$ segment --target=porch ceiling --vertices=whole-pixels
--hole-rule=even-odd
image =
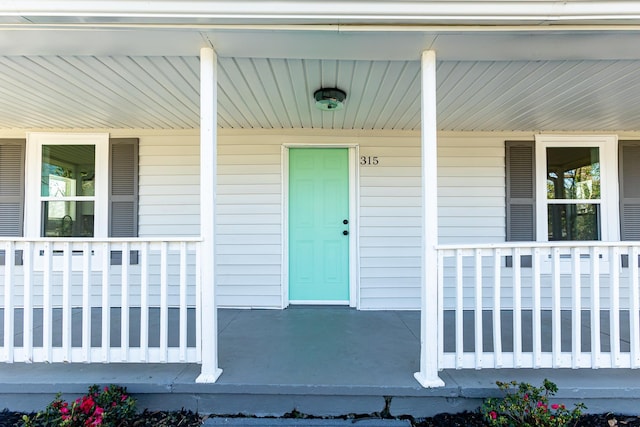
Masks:
[[[367,31],[348,34],[301,31],[186,32],[164,31],[130,33],[112,29],[101,31],[0,31],[0,91],[0,128],[19,129],[78,128],[137,128],[186,129],[199,127],[199,46],[213,44],[219,55],[219,127],[224,128],[294,128],[420,130],[420,50],[427,48],[436,49],[438,56],[438,121],[440,130],[467,131],[640,131],[640,53],[637,49],[637,33],[630,31],[606,32],[554,32],[546,35],[533,32],[384,33]],[[311,96],[317,88],[337,86],[348,93],[345,110],[331,113],[314,109]]]

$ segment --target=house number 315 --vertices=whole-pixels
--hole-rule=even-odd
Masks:
[[[366,166],[370,165],[374,165],[374,166],[379,164],[379,161],[377,156],[361,156],[360,159],[360,165]]]

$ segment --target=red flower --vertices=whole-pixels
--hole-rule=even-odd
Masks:
[[[552,404],[551,407],[552,409],[556,410],[561,406],[557,404],[556,404]]]
[[[81,411],[88,414],[93,408],[95,404],[95,403],[91,396],[87,397],[84,397],[81,402],[80,407]]]
[[[495,420],[497,417],[497,413],[495,411],[491,411],[489,414],[491,418]]]

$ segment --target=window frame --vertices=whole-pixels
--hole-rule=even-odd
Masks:
[[[620,234],[618,169],[617,161],[618,151],[618,135],[549,135],[537,134],[535,138],[535,167],[536,215],[536,240],[540,242],[548,242],[548,209],[549,203],[547,197],[547,148],[564,147],[595,147],[599,149],[601,190],[600,205],[600,241],[618,241]],[[593,204],[593,200],[584,200],[584,203]]]
[[[42,145],[95,145],[95,192],[93,197],[94,205],[94,233],[93,238],[103,238],[108,236],[108,207],[109,175],[109,133],[58,133],[32,132],[27,134],[26,153],[26,179],[25,214],[25,237],[32,238],[41,238],[42,206],[41,186],[42,150]],[[76,237],[67,237],[64,239],[79,239]]]

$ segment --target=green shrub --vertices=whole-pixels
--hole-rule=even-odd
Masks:
[[[134,399],[128,395],[125,388],[115,385],[111,385],[101,390],[97,385],[91,385],[88,390],[88,394],[81,397],[70,403],[63,400],[59,392],[56,397],[44,410],[31,417],[26,415],[22,419],[22,427],[114,427],[125,426],[134,418],[136,411]]]
[[[507,383],[496,381],[497,386],[506,393],[504,398],[490,398],[486,400],[481,409],[483,416],[490,426],[521,427],[558,427],[576,425],[585,406],[581,403],[576,405],[572,410],[567,409],[565,405],[556,403],[549,404],[549,396],[554,396],[558,389],[554,383],[545,379],[542,387],[537,388],[527,383],[518,383],[514,381]]]

